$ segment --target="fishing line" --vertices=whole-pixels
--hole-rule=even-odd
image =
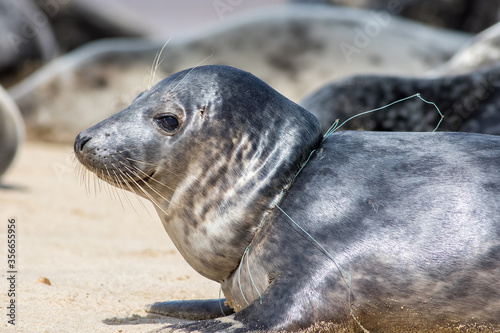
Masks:
[[[433,105],[441,117],[438,123],[432,132],[435,132],[439,127],[444,118],[444,116],[440,110],[434,102],[427,101],[427,100],[421,97],[420,93],[415,94],[407,97],[393,102],[387,105],[360,113],[353,116],[344,121],[340,126],[338,118],[328,130],[325,134],[321,143],[323,143],[332,133],[336,131],[349,121],[357,117],[367,114],[382,110],[389,107],[393,105],[407,100],[412,98],[417,97],[427,104]]]
[[[274,204],[286,217],[289,220],[316,244],[334,263],[341,273],[342,277],[347,276],[348,282],[345,281],[348,287],[348,300],[350,315],[363,330],[365,332],[370,332],[364,328],[355,316],[352,310],[351,303],[351,284],[352,278],[349,272],[345,270],[323,246],[310,234],[304,229],[294,220],[278,205],[281,201],[285,194],[284,190]],[[387,105],[360,113],[349,118],[339,125],[339,120],[336,120],[324,135],[321,144],[333,133],[335,132],[345,124],[351,120],[357,117],[382,110],[396,104],[410,99],[416,97],[428,104],[433,105],[441,117],[438,123],[432,132],[436,131],[442,123],[444,116],[436,104],[423,98],[419,93],[415,94],[393,102]],[[238,268],[238,282],[241,294],[247,305],[249,304],[243,293],[241,282],[241,266],[246,255],[247,258],[247,270],[254,288],[256,289],[260,299],[260,303],[262,304],[262,298],[251,276],[250,269],[248,262],[248,255],[251,243],[250,243],[245,250]],[[316,149],[314,149],[292,179],[291,185],[310,160]]]

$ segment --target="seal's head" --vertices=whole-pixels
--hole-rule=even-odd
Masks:
[[[174,74],[138,96],[129,107],[79,134],[74,145],[76,156],[85,167],[107,182],[147,198],[154,204],[170,237],[188,262],[201,274],[220,283],[236,268],[246,247],[268,212],[321,138],[320,126],[316,118],[304,109],[284,97],[250,73],[226,66],[202,66]]]

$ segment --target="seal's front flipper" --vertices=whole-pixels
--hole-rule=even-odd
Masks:
[[[294,277],[287,278],[280,276],[275,279],[262,295],[262,305],[259,298],[255,300],[238,312],[232,315],[226,317],[208,320],[181,323],[167,326],[155,331],[163,333],[172,332],[178,333],[199,332],[214,332],[237,333],[280,331],[296,331],[299,329],[306,328],[314,324],[316,319],[323,319],[316,316],[316,310],[311,309],[311,302],[309,294],[309,289],[303,287],[302,281],[292,278]]]
[[[181,319],[194,320],[200,320],[211,319],[233,314],[235,310],[224,304],[225,299],[212,299],[210,300],[195,300],[175,301],[159,302],[152,304],[146,306],[145,311],[151,313],[158,314]]]

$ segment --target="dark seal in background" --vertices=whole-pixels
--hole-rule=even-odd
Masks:
[[[500,9],[500,1],[496,0],[455,0],[451,1],[445,0],[360,0],[356,1],[348,0],[290,0],[291,3],[325,4],[340,5],[348,7],[381,10],[387,10],[392,13],[424,23],[438,27],[477,33],[498,22],[498,16]]]

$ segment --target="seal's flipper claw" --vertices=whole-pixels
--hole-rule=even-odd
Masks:
[[[211,299],[209,300],[195,300],[175,301],[159,302],[152,304],[146,306],[145,311],[151,313],[177,318],[191,320],[203,320],[216,318],[234,313],[234,310],[228,306],[224,304],[225,299]]]

